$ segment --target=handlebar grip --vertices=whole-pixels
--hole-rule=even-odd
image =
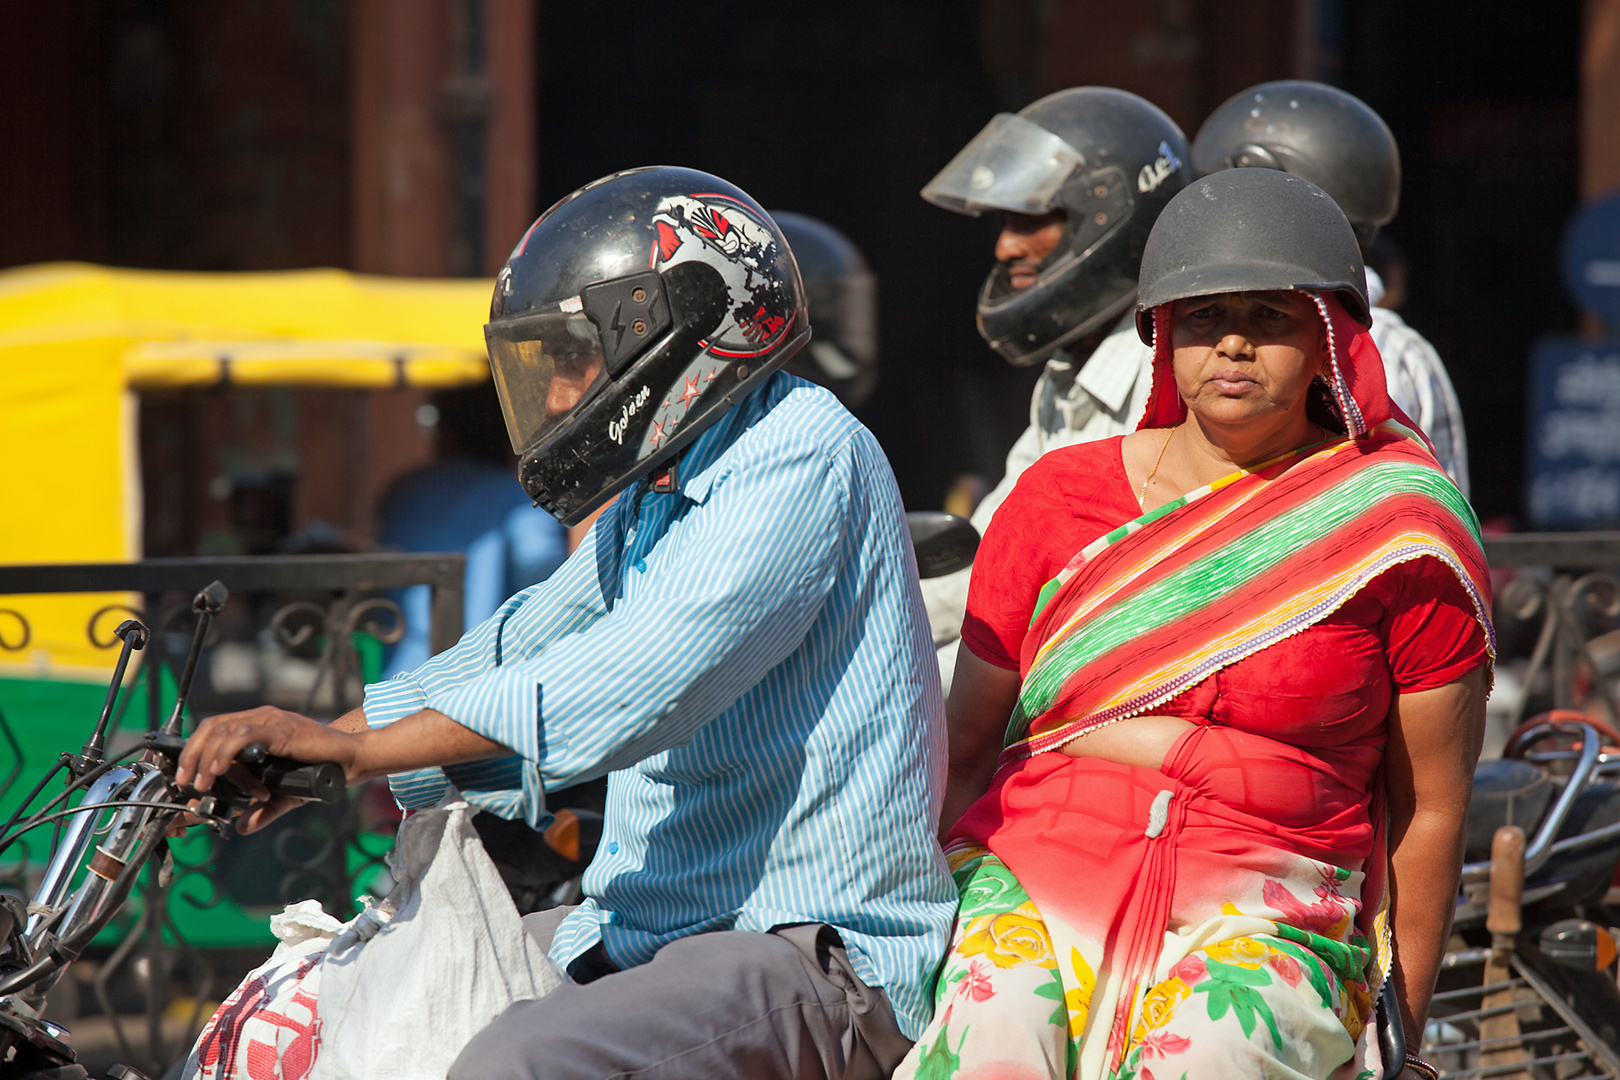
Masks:
[[[271,794],[310,799],[331,803],[338,801],[346,787],[346,776],[341,766],[333,762],[306,764],[290,758],[269,754],[262,745],[256,744],[247,748],[238,755],[238,760],[254,772]]]

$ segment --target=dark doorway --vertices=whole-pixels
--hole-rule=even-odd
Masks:
[[[1558,254],[1563,228],[1577,201],[1580,4],[1481,4],[1452,0],[1415,4],[1394,0],[1345,4],[1343,85],[1386,117],[1401,147],[1405,173],[1401,211],[1389,231],[1410,261],[1410,300],[1401,314],[1432,341],[1446,363],[1461,402],[1468,431],[1473,502],[1481,517],[1523,519],[1528,356],[1536,336],[1573,330],[1577,319],[1560,280]]]
[[[626,0],[611,6],[543,2],[537,17],[540,79],[539,205],[546,206],[579,185],[613,171],[643,164],[681,164],[713,172],[741,186],[769,209],[791,210],[822,218],[847,233],[863,251],[880,280],[881,378],[876,394],[859,412],[890,456],[909,506],[938,507],[954,475],[970,470],[998,479],[1006,451],[1026,423],[1034,372],[1014,373],[990,353],[973,326],[973,300],[992,258],[993,227],[935,209],[917,192],[1003,104],[981,61],[979,0],[879,0],[767,5],[728,0],[688,4]]]

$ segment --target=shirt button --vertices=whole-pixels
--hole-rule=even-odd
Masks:
[[[639,559],[635,564],[635,568],[640,572],[646,572],[647,567],[645,559]]]
[[[608,922],[614,925],[618,925],[622,923],[622,917],[620,913],[616,911],[608,912]]]
[[[607,849],[610,854],[617,854],[619,850],[619,845],[617,841],[612,841],[607,845]]]

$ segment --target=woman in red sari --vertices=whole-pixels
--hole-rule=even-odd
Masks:
[[[963,900],[951,949],[939,976],[935,1017],[897,1076],[945,1078],[1159,1080],[1270,1076],[1364,1079],[1385,1074],[1372,1025],[1372,998],[1390,974],[1406,1032],[1421,1032],[1455,900],[1467,805],[1493,655],[1486,570],[1473,514],[1384,389],[1381,363],[1369,336],[1363,265],[1349,222],[1314,185],[1279,172],[1246,168],[1211,175],[1180,193],[1160,216],[1143,257],[1139,328],[1155,348],[1155,387],[1137,433],[1051,453],[1026,474],[988,528],[975,568],[948,714],[952,741],[943,833]]]

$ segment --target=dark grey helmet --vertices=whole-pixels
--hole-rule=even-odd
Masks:
[[[1161,208],[1193,178],[1184,134],[1170,118],[1147,100],[1118,89],[1082,86],[1053,93],[1015,114],[999,114],[921,191],[925,200],[964,215],[1004,211],[1036,216],[1061,208],[1067,217],[1063,239],[1040,266],[1035,285],[1013,291],[1006,266],[995,266],[982,286],[977,308],[979,333],[1009,362],[1020,367],[1042,362],[1064,347],[1108,329],[1132,304],[1143,245]]]
[[[860,250],[845,234],[822,220],[795,213],[771,212],[793,252],[803,280],[814,335],[810,343],[788,362],[787,371],[831,389],[847,409],[855,409],[870,396],[878,379],[877,282]]]
[[[1338,293],[1347,311],[1365,327],[1371,324],[1362,255],[1351,225],[1338,205],[1320,187],[1287,173],[1247,168],[1224,171],[1200,179],[1172,199],[1155,224],[1143,254],[1136,320],[1142,341],[1152,344],[1152,309],[1183,298],[1256,291],[1289,290]]]
[[[1235,167],[1260,167],[1280,170],[1304,178],[1327,192],[1340,205],[1364,248],[1398,212],[1401,172],[1398,146],[1387,125],[1372,108],[1344,90],[1311,81],[1279,81],[1257,85],[1229,99],[1205,120],[1192,144],[1192,164],[1200,176]]]

